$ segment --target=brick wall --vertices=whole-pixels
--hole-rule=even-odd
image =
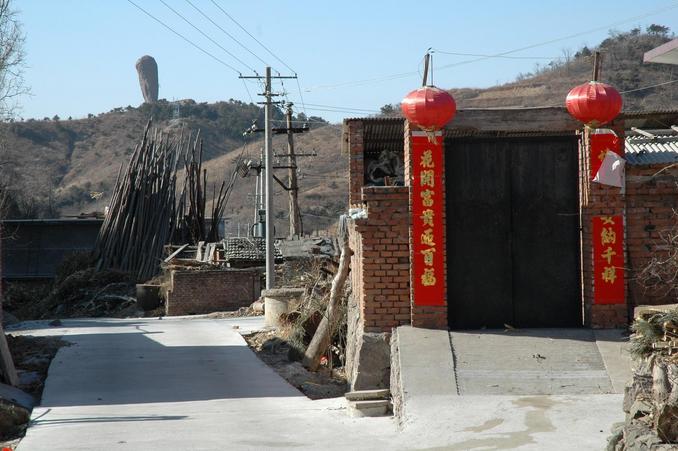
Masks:
[[[260,292],[260,276],[258,270],[232,270],[198,271],[172,271],[166,303],[166,315],[181,315],[202,314],[220,311],[232,311],[250,304],[259,298]]]
[[[635,278],[654,256],[661,258],[666,256],[665,244],[660,236],[676,226],[676,219],[673,209],[677,207],[678,195],[678,168],[661,165],[633,166],[627,168],[626,199],[626,210],[627,214],[626,227],[628,254],[627,266],[630,270],[629,275],[628,293],[630,308],[636,305],[671,303],[675,302],[675,298],[668,298],[663,291],[646,290]]]
[[[409,275],[410,271],[409,244],[409,187],[362,187],[362,207],[367,210],[367,218],[354,220],[351,231],[350,244],[354,254],[352,258],[352,273],[353,293],[358,299],[357,303],[365,332],[390,332],[393,327],[410,323],[410,300]]]
[[[594,327],[625,327],[632,316],[633,307],[637,305],[670,303],[676,300],[667,297],[665,292],[648,290],[638,283],[637,275],[654,256],[662,257],[663,245],[659,235],[675,225],[674,211],[678,193],[678,168],[667,167],[667,165],[650,165],[648,166],[626,166],[626,191],[623,195],[618,188],[605,186],[595,183],[586,183],[583,179],[588,172],[585,167],[580,167],[580,181],[583,193],[582,204],[582,290],[585,324]],[[623,215],[625,219],[625,235],[626,303],[617,305],[593,305],[593,249],[591,231],[591,218],[596,215]],[[619,123],[613,129],[623,137],[623,124]],[[584,165],[583,159],[587,152],[580,152],[580,165]],[[586,135],[584,141],[586,146],[588,139]]]

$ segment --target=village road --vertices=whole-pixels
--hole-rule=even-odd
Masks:
[[[60,328],[49,327],[45,322],[23,323],[24,332],[33,335],[61,335],[74,345],[61,349],[52,362],[41,405],[33,410],[32,424],[18,449],[22,451],[61,450],[202,450],[299,448],[304,449],[399,449],[397,428],[392,418],[348,418],[343,399],[311,401],[281,378],[254,355],[233,325],[238,325],[241,331],[260,326],[261,318],[242,318],[225,320],[203,319],[147,319],[116,319],[65,320]]]

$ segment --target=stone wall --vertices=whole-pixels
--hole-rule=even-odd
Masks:
[[[678,450],[678,362],[675,357],[676,345],[672,339],[678,326],[678,310],[670,310],[676,308],[676,304],[663,307],[641,307],[637,309],[635,334],[631,338],[631,349],[636,351],[632,379],[625,389],[623,407],[626,417],[625,421],[614,426],[608,442],[607,451],[655,450]]]
[[[200,271],[172,271],[166,302],[166,315],[185,315],[202,314],[220,311],[232,311],[242,307],[248,306],[260,297],[260,275],[258,270],[226,269],[228,270]]]

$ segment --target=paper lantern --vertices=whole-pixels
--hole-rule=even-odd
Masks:
[[[616,88],[601,82],[592,81],[573,88],[568,94],[566,100],[566,106],[568,111],[572,116],[586,125],[595,128],[611,121],[619,114],[622,108],[622,99]]]
[[[412,123],[416,125],[423,130],[430,131],[442,129],[456,114],[456,103],[454,99],[448,92],[432,86],[426,86],[410,92],[401,103],[401,109],[405,117]]]

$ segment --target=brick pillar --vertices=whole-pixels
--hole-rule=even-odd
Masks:
[[[443,306],[417,306],[414,294],[413,271],[410,271],[410,291],[411,313],[411,322],[412,326],[417,327],[435,329],[448,329],[447,312],[447,291],[446,287],[447,279],[446,237],[443,233],[443,241],[439,249],[443,250],[443,273],[440,282],[443,283],[445,296]],[[406,121],[404,131],[404,173],[405,183],[407,187],[411,187],[413,180],[413,165],[411,147],[411,127],[409,121]],[[445,221],[446,209],[444,208],[445,204],[444,143],[443,144],[443,163],[441,168],[443,180],[443,186],[439,188],[442,194],[443,210],[441,221],[441,227],[446,230]],[[413,241],[415,238],[410,227],[409,240],[410,262],[414,261],[413,248]],[[409,204],[411,210],[412,202],[412,191],[410,188],[409,193]],[[444,136],[438,138],[444,140]]]
[[[622,215],[625,223],[625,236],[628,225],[626,220],[625,195],[621,194],[619,188],[591,182],[587,184],[579,183],[583,190],[588,184],[588,205],[581,205],[581,247],[582,269],[582,292],[584,311],[584,321],[585,325],[596,328],[606,328],[625,327],[628,322],[628,311],[629,275],[627,270],[625,276],[625,300],[624,304],[602,305],[593,304],[594,294],[592,221],[593,216],[604,215]],[[584,177],[590,177],[587,171],[588,166],[585,162],[589,154],[589,138],[586,131],[583,136],[583,143],[580,147],[579,161],[580,165],[580,183]],[[619,121],[608,127],[615,131],[620,138],[622,147],[624,143],[624,121]],[[626,250],[628,245],[626,236],[624,241],[625,259],[625,268],[628,268],[628,254]],[[582,200],[587,196],[581,195]]]
[[[407,187],[363,187],[363,204],[367,209],[367,217],[355,220],[355,227],[351,244],[355,253],[352,260],[353,270],[354,296],[359,297],[358,306],[363,323],[365,332],[390,332],[391,328],[410,323],[410,258],[408,234],[409,224],[408,191]]]

